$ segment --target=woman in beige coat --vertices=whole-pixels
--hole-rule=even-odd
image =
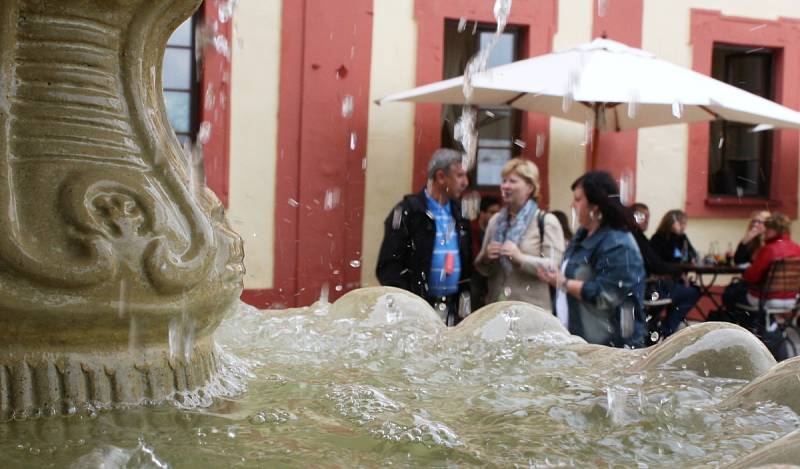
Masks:
[[[488,291],[486,303],[507,300],[524,301],[541,307],[549,311],[552,309],[549,286],[537,277],[537,268],[558,269],[565,247],[563,231],[556,217],[539,209],[536,200],[539,193],[539,172],[535,164],[528,160],[516,158],[509,161],[502,170],[501,196],[505,206],[489,222],[481,249],[475,260],[476,269],[488,278]],[[542,230],[540,237],[540,217]]]

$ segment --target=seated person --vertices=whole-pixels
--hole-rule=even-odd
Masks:
[[[791,220],[783,214],[773,214],[764,222],[765,228],[764,235],[765,243],[763,247],[756,252],[752,263],[743,274],[741,282],[735,282],[726,287],[723,296],[723,302],[731,311],[736,303],[758,306],[761,299],[761,285],[767,278],[772,262],[779,259],[800,257],[800,246],[791,240],[789,234]],[[790,308],[796,303],[797,290],[781,292],[770,292],[769,297],[765,298],[767,307],[778,308],[786,307]]]
[[[685,233],[688,222],[688,217],[685,212],[676,209],[668,211],[661,220],[655,234],[650,238],[650,244],[653,249],[663,261],[675,263],[693,263],[697,262],[697,253]]]
[[[642,256],[646,273],[648,277],[647,290],[645,296],[645,301],[654,297],[671,299],[672,303],[668,307],[666,321],[660,325],[660,337],[666,337],[675,332],[688,313],[696,304],[700,296],[700,292],[698,288],[687,283],[681,270],[661,259],[651,246],[644,234],[641,215],[637,218],[636,214],[648,209],[646,205],[639,203],[633,204],[635,228],[631,231]]]
[[[765,228],[764,223],[770,217],[770,211],[754,211],[751,215],[747,230],[737,247],[734,256],[734,263],[738,265],[751,264],[753,256],[757,249],[764,245],[764,234]]]
[[[649,226],[650,213],[649,208],[645,203],[637,202],[631,205],[631,209],[633,212],[634,221],[641,231],[645,234]]]

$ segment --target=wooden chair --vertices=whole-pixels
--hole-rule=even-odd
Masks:
[[[736,308],[746,312],[758,314],[764,320],[764,326],[768,331],[772,326],[774,320],[785,339],[787,329],[794,329],[795,333],[800,332],[798,325],[798,313],[800,305],[797,300],[800,296],[800,258],[785,258],[773,261],[766,277],[760,288],[760,299],[758,305],[742,304],[736,304]],[[768,299],[770,294],[779,292],[795,292],[794,299],[777,301]],[[789,340],[788,346],[793,354],[796,355],[795,345]]]

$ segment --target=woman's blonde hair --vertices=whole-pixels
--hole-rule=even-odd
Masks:
[[[531,198],[538,199],[540,191],[539,172],[538,168],[532,161],[521,158],[513,158],[505,164],[501,172],[501,176],[504,178],[513,173],[520,177],[533,187]]]
[[[756,210],[751,213],[749,220],[751,221],[756,219],[760,219],[760,220],[765,222],[771,215],[771,212],[770,212],[766,210]]]

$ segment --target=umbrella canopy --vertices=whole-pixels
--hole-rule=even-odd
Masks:
[[[515,108],[580,122],[591,120],[596,130],[621,130],[679,123],[688,123],[721,119],[770,127],[800,128],[800,113],[771,101],[707,76],[660,59],[649,53],[608,39],[597,39],[592,42],[575,48],[519,61],[489,69],[474,75],[472,80],[473,94],[468,101],[463,94],[464,76],[423,86],[382,98],[377,102],[403,101],[490,106],[507,105]]]

